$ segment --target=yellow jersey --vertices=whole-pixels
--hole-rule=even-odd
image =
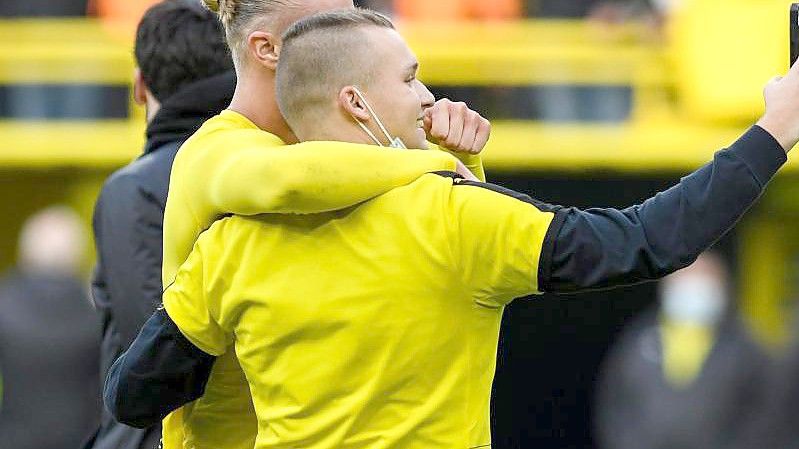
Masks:
[[[443,151],[399,150],[339,142],[309,142],[287,146],[277,137],[260,129],[244,116],[229,109],[205,123],[180,149],[173,164],[164,221],[163,286],[173,283],[179,266],[186,260],[198,236],[222,215],[230,213],[248,215],[271,212],[304,214],[338,209],[359,203],[397,186],[405,185],[427,172],[438,170],[454,170],[456,160]],[[231,353],[216,360],[204,397],[171,414],[163,422],[163,449],[252,449],[256,431],[256,421],[247,383],[235,357]],[[479,176],[483,176],[481,159],[467,156],[463,162]]]
[[[236,354],[248,381],[258,419],[257,449],[286,448],[323,449],[442,449],[490,447],[489,405],[502,310],[513,298],[538,292],[538,263],[554,213],[482,185],[430,173],[416,181],[358,205],[327,213],[308,215],[274,214],[255,217],[231,217],[217,222],[201,236],[174,283],[163,293],[166,311],[189,341],[208,354],[221,357]]]

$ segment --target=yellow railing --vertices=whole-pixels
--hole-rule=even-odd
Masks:
[[[628,171],[682,170],[694,167],[706,160],[713,150],[731,141],[744,126],[695,124],[681,117],[672,100],[675,89],[666,46],[652,37],[645,27],[636,24],[604,28],[581,21],[527,21],[512,23],[474,24],[408,23],[399,25],[420,58],[422,79],[432,85],[462,86],[597,85],[630,86],[634,97],[630,120],[621,124],[578,124],[556,125],[522,121],[495,121],[492,139],[486,153],[486,163],[495,170],[548,169],[579,171],[598,168]],[[0,84],[28,84],[32,83],[128,85],[133,71],[132,46],[108,34],[99,23],[88,20],[25,20],[21,21],[0,21]],[[131,105],[131,119],[70,122],[1,120],[0,133],[8,144],[0,153],[0,167],[84,166],[111,167],[123,164],[139,153],[143,139],[143,119],[140,109]]]

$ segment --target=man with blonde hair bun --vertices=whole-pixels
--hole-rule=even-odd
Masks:
[[[233,216],[217,221],[201,237],[164,296],[164,308],[153,315],[126,355],[117,360],[106,384],[105,404],[122,419],[148,421],[154,392],[166,385],[197,387],[208,375],[207,359],[235,354],[247,378],[258,418],[257,449],[298,447],[314,449],[368,448],[439,449],[490,447],[489,404],[502,311],[513,298],[544,292],[572,292],[620,286],[659,278],[687,265],[728,230],[759,197],[799,139],[799,66],[766,87],[766,114],[727,150],[668,190],[628,209],[577,209],[549,205],[497,186],[466,180],[452,172],[431,173],[358,204],[312,215],[270,214],[254,217]],[[381,142],[383,137],[366,125],[376,123],[387,141],[423,145],[424,135],[418,125],[428,96],[416,77],[417,60],[386,17],[364,9],[315,14],[294,24],[284,36],[276,83],[280,109],[300,141]],[[316,89],[298,90],[294,84],[314,81]],[[177,377],[174,366],[191,367]],[[357,173],[341,182],[358,183]],[[161,412],[172,406],[161,398]],[[174,340],[177,350],[161,343]]]
[[[275,100],[275,71],[281,44],[280,34],[295,20],[316,12],[353,6],[351,0],[208,0],[205,4],[219,13],[233,57],[237,80],[235,92],[228,108],[206,122],[178,151],[170,174],[169,193],[164,213],[162,285],[167,286],[173,282],[178,268],[186,259],[199,234],[223,214],[292,213],[316,213],[354,205],[395,187],[407,184],[427,172],[438,170],[457,170],[468,176],[468,168],[482,178],[482,168],[478,154],[487,142],[491,130],[487,121],[463,105],[444,100],[426,103],[426,127],[429,137],[462,161],[443,151],[377,151],[373,145],[321,142],[311,142],[281,148],[297,141],[281,115]],[[196,399],[168,417],[163,424],[163,444],[165,449],[201,448],[234,448],[251,449],[256,433],[256,422],[247,382],[233,354],[206,362],[212,369],[210,377],[195,394],[185,397],[169,396],[181,390],[177,387],[163,388],[151,398],[177,406]],[[368,126],[379,133],[376,124],[369,121]]]

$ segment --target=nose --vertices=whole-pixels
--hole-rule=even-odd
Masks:
[[[425,84],[417,80],[415,89],[421,101],[421,105],[423,109],[426,109],[433,106],[435,102],[435,97],[426,86]]]

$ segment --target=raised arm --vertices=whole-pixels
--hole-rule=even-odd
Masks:
[[[763,193],[766,185],[786,161],[786,154],[799,140],[799,65],[794,65],[785,76],[772,79],[764,90],[766,112],[759,122],[728,149],[717,153],[713,162],[682,179],[680,183],[641,204],[624,210],[604,209],[581,210],[558,208],[548,236],[548,244],[542,252],[538,275],[541,291],[568,292],[631,284],[661,277],[693,262],[699,254],[729,230]]]
[[[681,180],[678,184],[638,205],[623,210],[611,209],[587,209],[551,207],[555,214],[541,258],[538,275],[541,290],[549,292],[571,292],[632,284],[662,277],[693,262],[699,254],[724,235],[759,198],[768,182],[786,160],[785,152],[777,141],[762,128],[755,126],[728,149],[717,153],[713,161]]]
[[[452,246],[463,250],[457,256],[468,284],[476,288],[476,298],[485,298],[486,304],[503,304],[515,297],[538,292],[572,292],[621,286],[659,278],[688,265],[732,227],[762,194],[767,184],[786,161],[786,151],[799,142],[799,67],[794,66],[785,77],[772,80],[765,89],[767,111],[761,120],[728,149],[717,153],[713,161],[681,180],[678,184],[640,204],[623,210],[611,209],[582,210],[544,204],[527,196],[492,185],[456,180],[450,214],[460,221],[460,240]],[[495,198],[490,198],[467,186],[495,191]],[[512,203],[503,197],[517,200]]]
[[[271,135],[253,130],[250,135],[252,141],[247,150],[208,152],[201,172],[207,175],[197,187],[205,188],[214,208],[220,212],[247,215],[263,213],[315,213],[348,207],[413,181],[425,173],[442,170],[459,171],[467,169],[481,180],[486,180],[480,153],[488,142],[491,129],[489,122],[464,104],[443,99],[427,110],[425,125],[429,138],[438,144],[429,151],[414,150],[402,151],[379,149],[374,146],[339,142],[305,142],[284,147]],[[466,167],[459,167],[451,156],[457,158]]]
[[[426,172],[456,169],[456,159],[445,153],[417,150],[400,151],[340,142],[307,142],[292,146],[266,148],[255,146],[224,155],[216,166],[204,171],[208,176],[204,183],[211,204],[218,212],[246,215],[265,213],[315,213],[348,207],[386,192],[390,189],[410,183]],[[363,167],[370,167],[369,172],[364,172]]]

